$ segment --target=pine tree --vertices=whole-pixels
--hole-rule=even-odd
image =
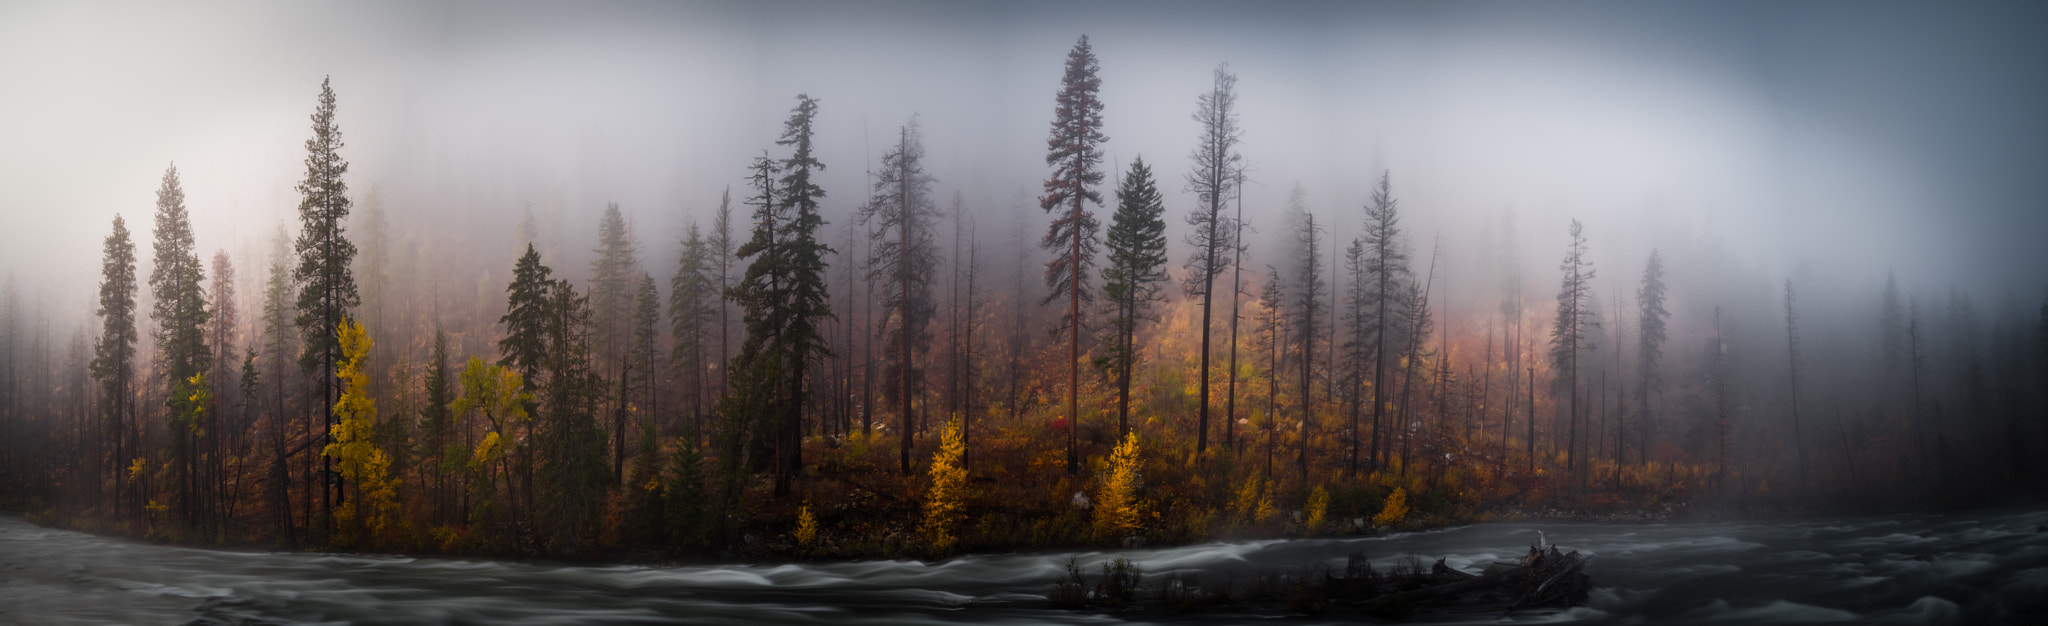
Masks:
[[[95,342],[91,370],[93,378],[99,382],[107,411],[102,439],[102,453],[114,480],[113,512],[117,518],[121,516],[123,499],[121,486],[131,447],[138,444],[130,398],[138,335],[135,314],[137,290],[135,248],[123,219],[117,214],[113,221],[111,234],[105,239],[102,274],[96,311],[101,321],[101,331]],[[113,449],[105,450],[108,441]]]
[[[299,540],[294,516],[291,511],[289,458],[295,454],[286,448],[293,415],[287,409],[287,398],[304,398],[304,394],[296,392],[294,381],[301,380],[288,374],[297,362],[296,292],[293,276],[291,241],[280,225],[273,239],[262,311],[263,357],[272,392],[269,405],[272,416],[269,426],[273,460],[270,475],[272,486],[271,500],[276,523],[281,530],[284,546],[297,545]],[[312,476],[311,454],[303,458],[300,475]],[[305,518],[311,519],[312,497],[308,491],[305,503]],[[304,422],[299,422],[301,434],[310,442],[311,433]]]
[[[1716,418],[1715,423],[1717,462],[1714,482],[1717,489],[1726,494],[1732,439],[1733,425],[1730,419],[1731,399],[1728,345],[1723,336],[1722,315],[1721,308],[1716,306],[1714,312],[1714,336],[1706,343],[1708,387],[1715,403]]]
[[[1788,344],[1788,376],[1790,388],[1792,425],[1794,437],[1794,446],[1798,457],[1801,489],[1807,488],[1807,451],[1803,444],[1800,422],[1799,405],[1799,339],[1795,306],[1795,295],[1792,282],[1788,279],[1784,283],[1787,340]]]
[[[501,356],[497,365],[511,368],[527,380],[536,382],[547,359],[546,330],[550,321],[549,297],[556,281],[549,278],[552,270],[543,264],[537,251],[530,243],[525,252],[516,262],[512,280],[507,289],[507,313],[498,321],[506,326],[506,335],[497,343]]]
[[[723,192],[707,241],[715,266],[715,298],[718,320],[718,352],[713,362],[720,374],[719,393],[721,397],[730,390],[730,369],[727,364],[732,355],[728,343],[731,327],[728,291],[732,285],[731,266],[737,246],[733,238],[730,188]]]
[[[361,301],[350,267],[358,249],[346,236],[344,225],[352,205],[344,178],[349,166],[337,153],[345,145],[335,121],[335,96],[328,80],[323,79],[317,107],[311,118],[313,134],[306,142],[305,177],[296,187],[302,198],[299,208],[301,231],[295,247],[300,262],[293,276],[300,286],[297,323],[303,336],[302,368],[317,380],[321,390],[323,439],[335,420],[332,409],[337,400],[335,368],[342,356],[335,333],[343,318]],[[343,497],[340,487],[329,482],[323,492],[323,507],[332,508],[334,499]],[[323,458],[322,476],[331,476],[332,458]]]
[[[1345,251],[1344,268],[1349,278],[1344,287],[1346,302],[1338,321],[1345,331],[1341,345],[1332,347],[1343,352],[1343,387],[1354,391],[1362,388],[1367,365],[1366,356],[1371,353],[1369,308],[1368,301],[1370,283],[1366,272],[1367,248],[1363,237],[1355,237]],[[1359,451],[1361,439],[1361,411],[1364,395],[1356,392],[1349,394],[1347,405],[1350,437],[1350,448],[1347,461],[1347,476],[1355,476],[1359,467]]]
[[[198,256],[175,164],[167,169],[157,194],[157,211],[155,217],[154,265],[149,281],[153,298],[152,320],[158,325],[155,333],[160,369],[166,375],[167,405],[175,419],[184,421],[171,434],[171,451],[178,471],[180,516],[187,528],[196,528],[200,521],[198,470],[199,423],[190,421],[200,414],[189,406],[190,391],[182,388],[212,367],[204,331],[209,318],[202,284],[206,277]]]
[[[1081,471],[1075,436],[1080,420],[1078,403],[1082,304],[1093,299],[1086,278],[1095,254],[1099,225],[1086,203],[1102,204],[1101,194],[1092,187],[1103,181],[1101,144],[1108,139],[1102,132],[1099,66],[1084,34],[1068,55],[1047,144],[1046,164],[1055,169],[1044,185],[1039,207],[1055,216],[1040,246],[1056,254],[1047,265],[1045,277],[1049,290],[1044,303],[1066,298],[1069,306],[1054,331],[1065,330],[1069,336],[1067,429],[1068,433],[1067,468],[1069,475]]]
[[[824,224],[819,203],[826,193],[812,181],[813,174],[826,168],[814,155],[813,137],[818,101],[801,93],[776,145],[790,146],[793,154],[782,162],[779,198],[789,207],[789,218],[779,249],[782,257],[779,264],[787,269],[786,309],[781,316],[780,348],[786,353],[788,401],[783,405],[777,440],[778,458],[775,494],[780,497],[789,495],[791,478],[802,471],[801,440],[803,411],[808,404],[808,368],[812,362],[831,354],[820,324],[826,318],[832,317],[824,258],[834,251],[817,237]]]
[[[1129,432],[1128,421],[1132,372],[1136,362],[1136,329],[1139,321],[1154,319],[1150,309],[1160,296],[1167,273],[1164,266],[1167,261],[1163,198],[1157,189],[1150,169],[1139,156],[1133,162],[1117,191],[1118,204],[1107,233],[1108,262],[1102,271],[1102,292],[1109,305],[1106,325],[1111,335],[1105,343],[1110,347],[1104,360],[1118,391],[1117,408],[1119,437]]]
[[[1317,226],[1311,212],[1300,225],[1294,241],[1298,255],[1293,306],[1289,307],[1291,313],[1297,316],[1292,324],[1297,334],[1300,358],[1300,445],[1298,463],[1303,482],[1307,482],[1307,461],[1314,421],[1313,398],[1311,385],[1316,341],[1321,323],[1319,319],[1324,312],[1323,301],[1324,283],[1321,274],[1321,228]]]
[[[1242,166],[1242,156],[1235,150],[1242,136],[1235,107],[1235,75],[1229,72],[1227,63],[1214,69],[1211,90],[1199,96],[1194,119],[1202,128],[1197,147],[1191,152],[1192,168],[1187,177],[1187,189],[1196,195],[1197,207],[1186,219],[1193,230],[1187,241],[1194,249],[1185,266],[1189,270],[1184,287],[1188,295],[1202,298],[1201,337],[1198,371],[1197,455],[1206,450],[1209,404],[1210,347],[1214,300],[1214,282],[1230,264],[1228,255],[1236,253],[1236,225],[1222,211],[1225,199],[1235,193]]]
[[[1586,256],[1586,243],[1581,224],[1573,219],[1569,231],[1571,240],[1560,268],[1564,274],[1558,297],[1557,317],[1551,333],[1553,366],[1566,377],[1563,388],[1568,395],[1570,440],[1567,455],[1567,471],[1576,471],[1578,440],[1578,374],[1581,355],[1594,349],[1593,339],[1586,333],[1598,323],[1593,321],[1593,309],[1587,305],[1595,272]]]
[[[633,303],[632,337],[629,346],[627,359],[630,364],[627,377],[638,398],[632,403],[640,415],[642,424],[659,426],[667,424],[660,403],[662,397],[660,381],[667,371],[659,345],[660,305],[658,289],[652,275],[642,272],[637,283]],[[704,389],[708,386],[701,377],[703,369],[700,364],[698,388]]]
[[[605,472],[604,431],[595,418],[606,382],[591,363],[591,314],[587,299],[565,280],[553,281],[546,297],[546,319],[542,337],[545,357],[541,387],[544,409],[533,428],[535,440],[530,461],[535,482],[531,497],[536,532],[559,550],[573,554],[598,521],[606,490],[618,483]]]
[[[212,278],[207,296],[210,318],[205,332],[209,355],[213,355],[208,381],[215,386],[210,390],[216,404],[201,427],[209,436],[201,453],[209,462],[203,469],[206,496],[201,501],[207,508],[207,537],[219,537],[230,505],[228,501],[226,463],[229,456],[242,456],[232,449],[243,437],[242,428],[230,428],[227,419],[238,414],[233,401],[237,398],[234,360],[238,322],[234,267],[226,251],[218,250],[212,260]]]
[[[1393,297],[1400,310],[1402,342],[1395,360],[1403,364],[1400,408],[1396,423],[1400,431],[1402,446],[1400,458],[1401,473],[1404,477],[1409,470],[1411,445],[1417,425],[1408,418],[1412,405],[1410,395],[1416,374],[1429,354],[1426,349],[1433,326],[1429,305],[1429,294],[1435,274],[1435,253],[1427,275],[1422,281],[1408,280]]]
[[[717,260],[710,257],[716,253],[702,236],[696,224],[692,223],[687,229],[676,274],[672,279],[669,306],[672,336],[675,340],[670,362],[682,387],[683,395],[691,421],[688,437],[699,446],[703,440],[704,426],[703,413],[713,400],[708,392],[704,374],[707,367],[707,327],[714,319],[712,307],[722,307],[718,293]]]
[[[425,405],[419,410],[419,426],[421,437],[419,456],[424,468],[423,479],[430,482],[431,495],[427,498],[433,507],[431,518],[438,526],[453,523],[452,497],[447,488],[445,462],[448,448],[454,441],[455,429],[454,416],[449,407],[454,401],[449,368],[448,335],[437,326],[424,378]]]
[[[1879,328],[1880,340],[1887,373],[1894,372],[1903,356],[1902,338],[1904,322],[1904,312],[1898,289],[1895,272],[1888,271],[1879,309]]]
[[[1653,440],[1654,408],[1653,397],[1659,394],[1662,388],[1662,345],[1666,341],[1669,312],[1666,308],[1667,289],[1663,281],[1665,271],[1659,254],[1654,248],[1647,262],[1636,295],[1639,303],[1638,372],[1637,386],[1642,417],[1638,432],[1640,440],[1638,453],[1645,464],[1649,462],[1650,445]]]
[[[885,339],[885,377],[894,382],[883,398],[901,411],[899,457],[899,469],[905,476],[912,473],[910,454],[914,424],[913,400],[920,395],[917,383],[926,376],[916,356],[926,351],[931,338],[929,326],[935,314],[931,282],[936,271],[938,257],[932,226],[940,214],[930,192],[935,179],[923,170],[924,147],[916,118],[899,130],[899,143],[882,155],[882,166],[875,177],[871,199],[858,212],[860,223],[870,228],[869,279],[882,283],[883,317],[874,332]]]
[[[592,344],[597,373],[613,380],[624,380],[627,367],[627,353],[630,340],[637,259],[637,251],[630,231],[616,203],[608,203],[599,223],[599,248],[593,251],[597,255],[591,264],[592,277],[588,294],[592,315]],[[623,482],[626,428],[623,407],[614,407],[612,455],[615,480]]]
[[[701,455],[693,443],[686,439],[678,442],[669,462],[670,475],[663,489],[663,506],[664,526],[670,547],[679,550],[691,550],[702,546],[708,538],[710,529],[708,510],[704,505],[706,497]]]
[[[741,347],[729,365],[731,386],[718,405],[718,456],[723,476],[730,482],[742,468],[757,471],[768,468],[773,458],[780,382],[786,377],[781,355],[777,350],[781,330],[775,319],[783,305],[782,289],[784,269],[779,262],[779,233],[789,211],[777,202],[776,178],[779,165],[764,152],[751,162],[749,182],[754,191],[743,203],[753,207],[750,239],[735,250],[736,258],[750,259],[741,279],[726,290],[726,296],[742,309],[745,332]]]
[[[758,194],[748,202],[756,207],[753,237],[736,252],[740,258],[751,258],[744,279],[727,292],[743,309],[748,335],[732,368],[736,379],[732,392],[719,406],[728,446],[745,445],[758,451],[764,443],[772,456],[776,497],[788,496],[791,478],[802,469],[800,438],[808,387],[807,370],[809,362],[829,354],[819,322],[831,314],[825,280],[824,255],[832,251],[816,237],[823,224],[818,202],[826,193],[812,181],[813,174],[825,168],[815,157],[813,140],[818,101],[801,93],[776,144],[793,148],[791,156],[778,162],[764,155],[753,162],[751,180]],[[733,455],[727,460],[729,477],[739,449],[727,448]],[[727,502],[738,494],[728,489]]]
[[[1279,379],[1281,375],[1281,355],[1287,342],[1286,323],[1286,298],[1282,288],[1283,282],[1277,269],[1269,265],[1267,277],[1260,296],[1260,302],[1264,312],[1261,316],[1258,331],[1261,341],[1261,348],[1268,354],[1267,375],[1269,384],[1267,398],[1268,409],[1262,430],[1266,430],[1267,440],[1264,471],[1265,479],[1271,480],[1274,447],[1278,429],[1277,411],[1280,395]]]
[[[232,355],[236,354],[236,334],[239,328],[235,284],[235,271],[230,258],[225,250],[218,250],[211,261],[213,274],[208,295],[210,319],[205,333],[210,354],[215,356],[209,377],[219,385],[226,385],[215,391],[217,398],[225,395],[220,389],[232,389],[234,378]]]
[[[1396,301],[1400,278],[1407,273],[1408,256],[1399,226],[1398,202],[1391,193],[1390,172],[1384,172],[1365,209],[1366,213],[1362,238],[1366,249],[1365,271],[1372,337],[1370,341],[1373,371],[1372,464],[1375,469],[1384,466],[1391,439],[1382,436],[1385,430],[1382,418],[1386,403],[1384,391],[1386,387],[1385,372],[1388,354],[1389,326],[1398,312]]]

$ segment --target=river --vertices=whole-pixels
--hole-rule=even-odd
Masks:
[[[17,517],[0,517],[0,623],[47,624],[481,624],[728,623],[851,624],[1237,622],[1280,615],[1243,614],[1165,618],[1156,613],[1113,615],[1047,609],[1043,595],[1074,555],[1091,572],[1104,558],[1127,557],[1139,564],[1148,579],[1166,572],[1195,571],[1205,580],[1248,579],[1260,570],[1294,572],[1321,563],[1341,572],[1348,553],[1363,552],[1383,570],[1405,555],[1446,558],[1448,565],[1468,571],[1520,556],[1542,531],[1550,542],[1595,556],[1588,568],[1596,587],[1587,606],[1560,612],[1518,614],[1510,620],[1642,623],[1855,623],[1960,624],[2048,621],[2048,531],[2048,509],[2007,509],[1962,513],[1823,518],[1783,521],[1643,525],[1592,523],[1501,523],[1374,538],[1248,541],[1122,551],[968,556],[930,564],[912,561],[708,565],[668,567],[212,550],[154,545],[37,527]],[[1500,614],[1423,616],[1423,622],[1496,622]],[[1334,615],[1286,622],[1322,623],[1348,619]]]

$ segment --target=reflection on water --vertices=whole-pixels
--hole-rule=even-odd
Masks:
[[[1542,529],[1552,542],[1596,556],[1588,570],[1597,586],[1588,606],[1563,613],[1516,615],[1518,620],[1668,623],[1987,623],[2048,618],[2048,533],[2036,533],[2048,510],[1948,513],[1773,522],[1646,525],[1594,524],[1489,524],[1383,538],[1217,543],[1147,550],[963,557],[932,564],[908,561],[659,567],[605,567],[371,556],[234,552],[147,545],[36,527],[15,517],[0,518],[0,623],[72,624],[297,623],[544,624],[633,623],[1134,623],[1144,619],[1048,610],[1042,595],[1073,555],[1087,565],[1118,556],[1134,559],[1148,576],[1191,570],[1206,580],[1247,580],[1261,569],[1294,572],[1315,564],[1342,568],[1346,554],[1360,550],[1384,567],[1407,555],[1445,558],[1448,565],[1468,571],[1520,555]],[[1426,621],[1495,622],[1499,615],[1437,616]],[[1244,621],[1239,614],[1213,617],[1218,622]]]

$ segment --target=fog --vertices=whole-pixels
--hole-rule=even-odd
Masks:
[[[2048,6],[1849,3],[618,2],[482,2],[238,4],[0,3],[0,506],[37,522],[171,543],[526,558],[900,559],[1271,539],[1372,536],[1494,521],[1687,521],[2013,505],[2048,494],[2048,167]],[[1109,232],[1120,180],[1142,156],[1163,191],[1164,245],[1133,201],[1082,276],[1053,257],[1080,249],[1039,200],[1072,191],[1047,159],[1055,117],[1073,113],[1090,73],[1063,67],[1081,40],[1099,63],[1104,204],[1087,207]],[[1200,241],[1198,164],[1234,161],[1196,153],[1221,74],[1233,75],[1244,187],[1207,194],[1244,218],[1243,257]],[[152,276],[159,186],[174,165],[189,212],[201,272]],[[341,254],[318,197],[323,84],[332,86],[356,256]],[[123,305],[101,261],[115,216],[126,221],[145,284]],[[730,191],[736,240],[779,238],[742,255],[699,239]],[[763,192],[782,204],[755,216],[748,167],[763,156],[792,173]],[[1375,214],[1382,179],[1399,207],[1393,246],[1366,253]],[[813,130],[819,171],[778,141],[787,123]],[[1093,303],[1055,290],[1076,275],[1103,295]],[[921,150],[923,175],[890,166]],[[1645,267],[1660,258],[1668,300]]]
[[[247,267],[279,224],[294,225],[307,116],[322,77],[333,77],[354,193],[377,193],[398,232],[432,233],[437,245],[483,246],[508,264],[511,226],[529,205],[556,253],[581,266],[606,202],[623,207],[650,261],[669,256],[685,222],[704,219],[752,155],[769,146],[797,92],[818,96],[828,218],[837,227],[865,196],[865,173],[897,126],[920,115],[940,194],[960,191],[987,236],[1039,192],[1044,138],[1063,52],[1087,33],[1101,58],[1108,155],[1121,164],[1142,153],[1162,175],[1171,216],[1194,205],[1179,183],[1199,128],[1188,116],[1218,62],[1238,74],[1249,175],[1246,215],[1266,233],[1296,183],[1340,242],[1350,239],[1373,174],[1389,169],[1418,249],[1442,234],[1452,283],[1482,271],[1482,226],[1513,210],[1532,286],[1546,284],[1569,218],[1583,221],[1606,281],[1635,272],[1651,247],[1708,249],[1767,283],[1791,277],[1874,293],[1889,268],[1910,288],[2030,297],[2048,275],[2041,167],[2048,162],[2041,10],[2013,5],[1966,12],[1888,5],[1569,6],[1268,4],[775,3],[562,5],[503,3],[152,6],[60,3],[8,5],[0,20],[0,212],[8,219],[0,259],[54,316],[80,313],[90,294],[99,241],[114,213],[143,225],[163,169],[175,161],[184,179],[202,252],[225,248]]]

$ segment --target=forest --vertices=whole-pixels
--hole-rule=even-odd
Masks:
[[[178,164],[163,167],[154,195],[99,220],[103,239],[61,244],[96,251],[100,272],[48,280],[94,286],[89,312],[70,316],[9,276],[0,302],[0,503],[45,524],[180,544],[309,550],[637,559],[916,557],[1041,548],[1189,543],[1216,538],[1337,536],[1516,519],[1674,520],[1982,507],[2040,496],[2048,476],[2048,291],[1976,293],[1954,280],[1877,265],[1840,277],[1763,271],[1708,236],[1663,240],[1617,263],[1593,218],[1557,225],[1490,208],[1468,236],[1410,226],[1439,208],[1407,199],[1401,168],[1348,171],[1366,197],[1315,203],[1299,182],[1281,206],[1247,205],[1248,185],[1285,185],[1289,172],[1262,170],[1247,156],[1236,69],[1218,64],[1179,110],[1125,111],[1104,96],[1103,60],[1083,35],[1063,55],[1031,59],[1060,73],[1025,110],[1045,129],[1039,182],[1012,207],[972,207],[956,181],[938,179],[925,146],[951,142],[910,114],[869,137],[867,162],[826,162],[821,145],[833,98],[789,93],[757,152],[726,157],[737,176],[694,205],[681,232],[643,227],[616,203],[577,209],[596,216],[594,240],[516,198],[493,209],[511,230],[433,227],[350,169],[348,84],[329,78],[314,91],[293,195],[297,216],[242,252],[202,250]],[[1195,147],[1186,153],[1110,158],[1109,114],[1175,119]],[[864,185],[827,184],[826,170],[866,172]]]

